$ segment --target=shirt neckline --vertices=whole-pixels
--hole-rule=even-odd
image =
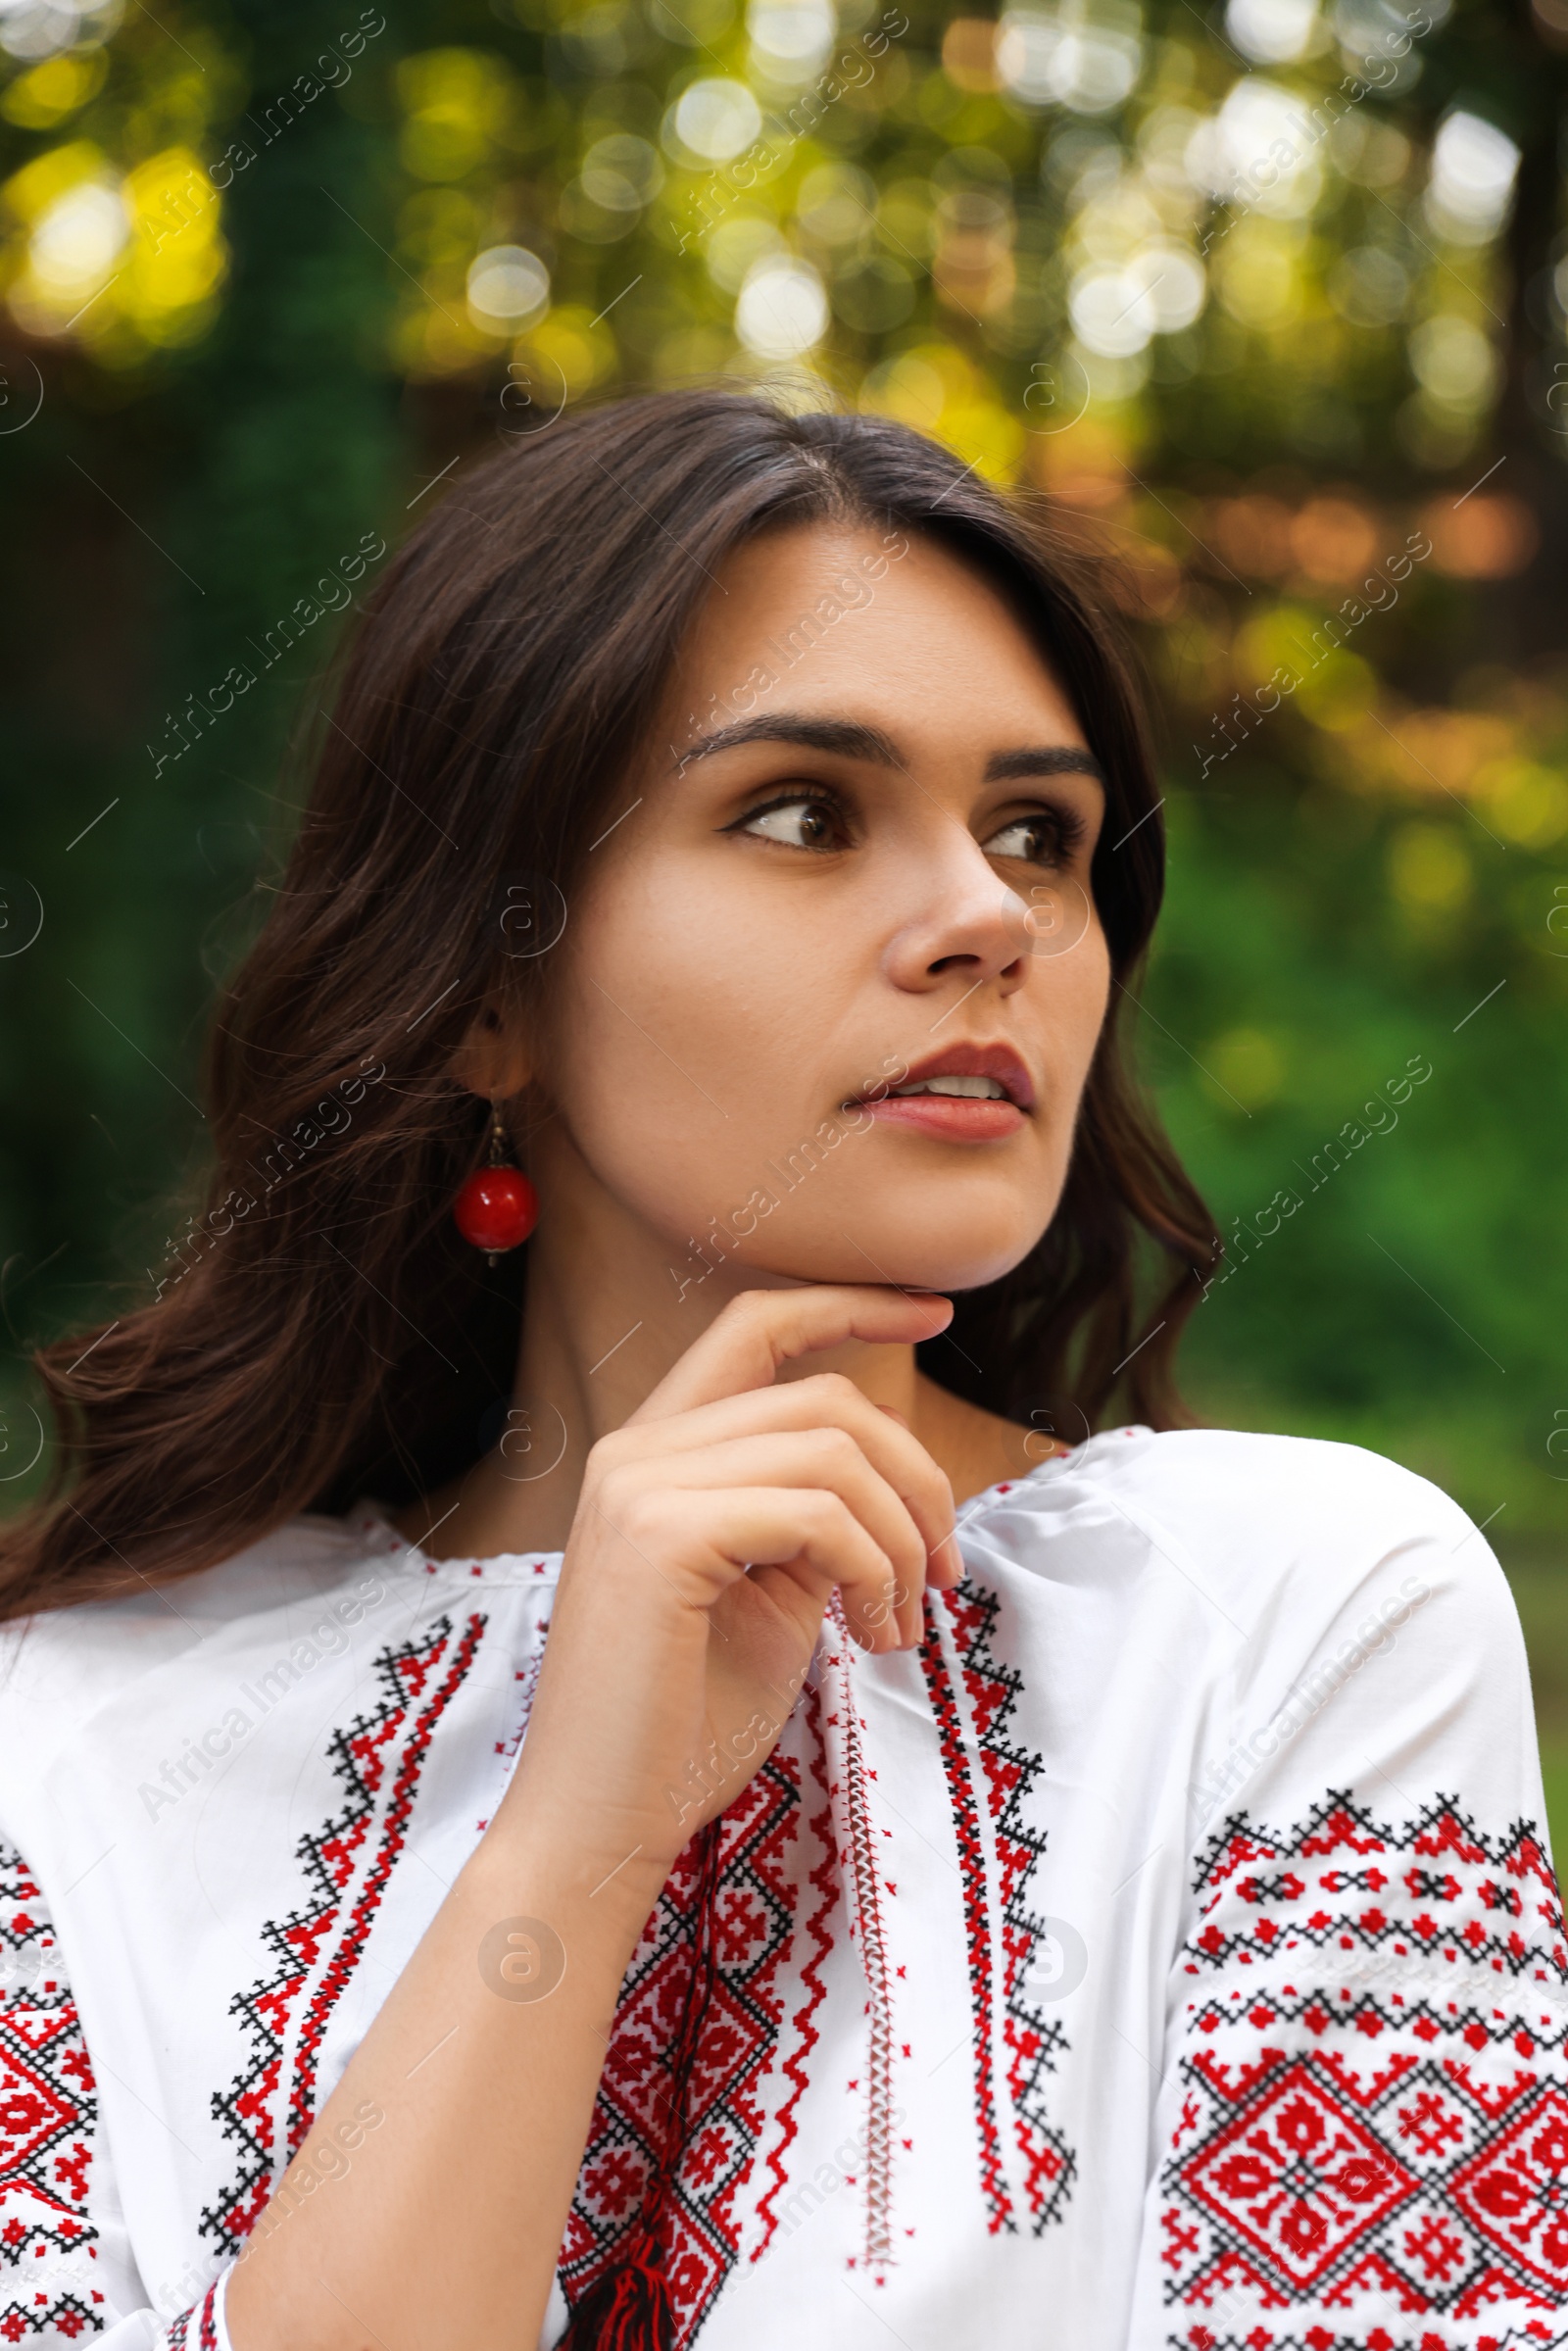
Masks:
[[[389,1506],[374,1496],[362,1496],[346,1515],[346,1523],[362,1535],[385,1534],[387,1550],[400,1552],[411,1567],[419,1567],[426,1575],[459,1574],[477,1580],[491,1570],[522,1568],[542,1582],[558,1574],[564,1551],[501,1552],[479,1556],[458,1554],[435,1560],[418,1543],[407,1543],[393,1523]]]
[[[971,1518],[995,1501],[1026,1487],[1032,1487],[1079,1462],[1085,1454],[1116,1438],[1131,1438],[1154,1433],[1145,1424],[1125,1424],[1120,1427],[1097,1432],[1058,1454],[1051,1456],[1020,1476],[997,1481],[958,1506],[956,1525],[960,1532]]]

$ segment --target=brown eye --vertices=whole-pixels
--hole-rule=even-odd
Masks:
[[[791,847],[818,850],[835,846],[836,812],[830,805],[815,799],[806,797],[774,804],[752,814],[737,829],[756,837],[774,840]]]
[[[983,845],[988,855],[1045,864],[1058,863],[1069,854],[1081,829],[1076,823],[1069,824],[1060,813],[1045,811],[1015,819],[988,839]]]

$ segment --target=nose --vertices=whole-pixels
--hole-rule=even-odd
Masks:
[[[934,852],[911,863],[903,882],[910,904],[887,942],[883,968],[893,984],[913,994],[949,993],[955,980],[969,994],[988,981],[996,984],[1002,997],[1012,994],[1027,978],[1031,914],[1029,903],[1006,885],[965,827],[943,827],[943,837]]]

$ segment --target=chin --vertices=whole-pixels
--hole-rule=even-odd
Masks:
[[[885,1208],[874,1218],[847,1218],[836,1230],[809,1237],[763,1236],[745,1260],[748,1266],[782,1279],[814,1283],[881,1285],[949,1294],[980,1289],[1009,1273],[1032,1250],[1045,1227],[1013,1228],[1004,1234],[967,1229],[956,1215],[944,1231],[940,1225],[890,1216]]]

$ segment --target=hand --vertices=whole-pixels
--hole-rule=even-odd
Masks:
[[[781,1363],[850,1340],[901,1345],[935,1336],[952,1316],[952,1301],[869,1288],[748,1292],[732,1300],[625,1425],[593,1446],[565,1551],[540,1680],[518,1769],[496,1823],[622,1881],[632,1902],[656,1899],[676,1855],[695,1832],[733,1798],[771,1753],[801,1686],[835,1589],[852,1638],[873,1652],[918,1644],[925,1584],[949,1588],[962,1578],[950,1481],[899,1417],[872,1404],[848,1378],[830,1373],[773,1385]]]

